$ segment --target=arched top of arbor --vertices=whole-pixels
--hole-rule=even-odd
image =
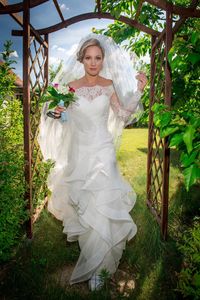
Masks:
[[[100,13],[90,12],[92,13],[87,13],[75,16],[52,26],[45,28],[41,29],[37,29],[37,32],[41,35],[48,34],[59,30],[67,27],[78,22],[85,20],[96,18],[112,19],[115,20],[116,18],[109,13]],[[130,18],[124,16],[120,16],[117,20],[127,24],[138,29],[148,34],[154,35],[157,36],[159,35],[159,32],[144,25],[140,23],[135,20],[131,20]],[[24,33],[20,30],[13,30],[13,35],[21,35]]]
[[[141,3],[143,2],[147,2],[161,9],[166,10],[168,9],[168,6],[170,6],[171,12],[178,15],[188,17],[200,17],[200,10],[199,10],[192,8],[186,8],[182,6],[175,5],[164,0],[147,0],[145,1],[140,1]],[[14,4],[8,4],[8,0],[3,0],[1,1],[2,6],[0,9],[0,14],[6,14],[15,13],[23,11],[23,2],[21,2]],[[32,8],[42,4],[49,1],[50,0],[29,0],[30,4],[29,7]],[[57,0],[53,0],[53,1],[58,12],[61,18],[64,21],[63,15],[62,14],[58,3]],[[98,0],[94,2],[96,2],[98,11],[99,13],[101,10],[101,0]]]
[[[57,0],[53,0],[54,5],[56,10],[59,15],[61,22],[44,28],[37,29],[37,34],[41,35],[48,34],[67,27],[77,22],[94,18],[101,18],[117,20],[136,28],[141,31],[154,36],[159,36],[160,32],[141,23],[138,20],[143,8],[143,3],[147,2],[147,3],[165,11],[169,11],[174,14],[180,16],[180,19],[191,17],[200,17],[200,10],[195,8],[199,1],[197,0],[192,0],[190,7],[177,6],[164,0],[141,0],[135,13],[135,17],[133,19],[129,17],[123,16],[115,17],[111,12],[102,10],[102,0],[98,0],[94,1],[94,6],[96,2],[95,12],[92,12],[79,15],[73,17],[66,20],[63,15]],[[0,0],[0,14],[9,14],[17,21],[19,25],[23,26],[23,20],[21,16],[16,13],[24,11],[24,2],[20,2],[16,4],[8,4],[8,0]],[[45,3],[50,0],[29,0],[29,7],[30,9]],[[13,35],[17,35],[19,36],[23,34],[22,30],[13,30]],[[33,34],[34,29],[32,26],[31,30]]]

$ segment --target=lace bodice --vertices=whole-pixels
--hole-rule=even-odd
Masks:
[[[107,95],[110,98],[113,92],[113,90],[112,85],[106,86],[94,85],[96,86],[87,87],[89,86],[81,87],[76,89],[76,93],[78,96],[82,96],[86,98],[90,101],[91,101],[98,97],[99,96],[103,95]]]
[[[125,108],[122,106],[118,98],[113,85],[111,84],[112,85],[104,86],[99,85],[91,86],[92,87],[88,86],[81,87],[76,89],[76,93],[78,96],[86,98],[89,102],[91,102],[98,97],[103,95],[107,96],[110,100],[110,105],[117,116],[119,118],[126,123],[128,120],[130,115],[134,112],[135,108],[135,104],[139,100],[141,96],[141,92],[136,90],[135,94],[135,98],[132,105],[130,103],[129,107]]]

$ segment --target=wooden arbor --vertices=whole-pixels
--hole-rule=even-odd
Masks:
[[[152,36],[151,67],[150,111],[149,120],[148,155],[147,168],[147,196],[146,201],[149,208],[154,215],[161,228],[163,238],[166,239],[167,235],[168,201],[169,184],[170,150],[168,147],[168,138],[161,139],[158,130],[154,128],[151,106],[156,102],[164,102],[170,106],[171,104],[171,80],[170,67],[168,61],[167,56],[172,44],[173,36],[188,17],[200,17],[200,11],[196,9],[199,0],[192,0],[190,7],[186,8],[174,5],[164,0],[140,0],[134,20],[124,16],[120,16],[118,20],[136,28]],[[30,16],[31,8],[43,4],[49,0],[25,0],[19,3],[11,5],[5,0],[0,0],[0,14],[9,14],[22,28],[22,30],[13,30],[12,34],[18,36],[23,36],[23,100],[24,122],[24,146],[25,168],[25,177],[27,185],[27,189],[25,197],[28,202],[27,206],[31,213],[30,218],[27,224],[27,234],[28,238],[32,238],[32,226],[37,217],[33,212],[33,206],[36,195],[44,189],[44,185],[42,181],[38,189],[37,179],[41,173],[40,164],[42,157],[37,140],[40,113],[39,102],[39,98],[43,93],[48,83],[48,35],[53,32],[65,28],[74,23],[93,18],[97,18],[116,19],[108,12],[101,11],[101,0],[97,0],[96,5],[97,11],[76,16],[65,20],[59,6],[57,0],[53,0],[56,9],[60,17],[60,23],[54,25],[46,28],[36,29],[30,24]],[[166,20],[165,29],[161,32],[156,31],[138,22],[138,17],[142,11],[144,2],[154,5],[166,12]],[[172,15],[178,15],[179,19],[173,28]],[[17,14],[23,11],[23,17]]]

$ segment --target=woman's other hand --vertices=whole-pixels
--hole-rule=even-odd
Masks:
[[[61,114],[61,112],[65,111],[67,109],[65,107],[57,106],[54,110],[57,116],[59,117]]]
[[[146,85],[148,80],[147,79],[146,74],[142,72],[140,72],[136,75],[136,79],[138,80],[137,86],[139,91],[143,92],[144,89]]]

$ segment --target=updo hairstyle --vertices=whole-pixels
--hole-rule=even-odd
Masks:
[[[82,63],[83,61],[83,59],[85,55],[87,48],[91,46],[95,46],[99,47],[102,53],[102,55],[103,59],[105,55],[105,51],[104,49],[101,45],[99,41],[100,40],[94,39],[96,38],[92,38],[87,40],[82,44],[82,45],[80,49],[77,53],[77,60]]]

